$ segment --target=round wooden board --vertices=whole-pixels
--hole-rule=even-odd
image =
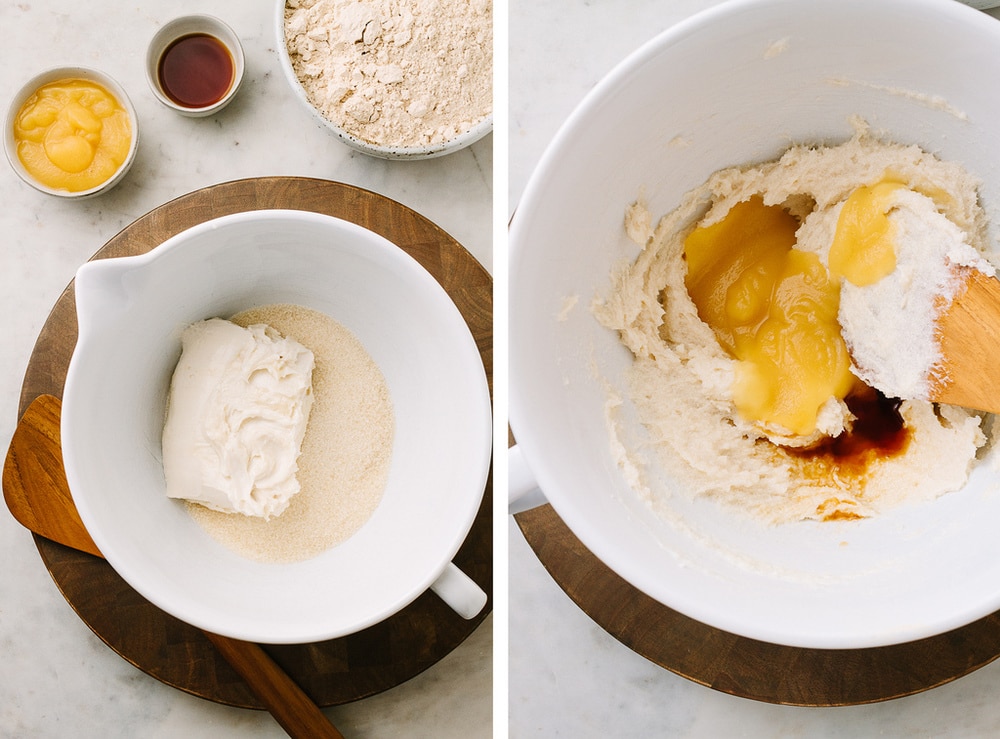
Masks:
[[[93,258],[135,255],[146,251],[184,229],[213,218],[247,210],[287,208],[319,212],[350,220],[382,235],[417,259],[445,288],[464,317],[479,348],[492,389],[492,280],[488,272],[453,238],[419,214],[380,195],[348,185],[323,180],[289,177],[266,177],[224,183],[187,194],[148,213],[110,240]],[[466,622],[429,591],[388,620],[345,638],[303,645],[267,645],[265,649],[319,706],[330,706],[357,700],[396,686],[438,662],[462,642],[485,619],[492,606],[492,469],[481,506],[472,529],[454,561],[491,596],[486,608],[474,619]],[[220,703],[259,709],[264,707],[200,631],[164,613],[137,594],[105,561],[35,536],[35,542],[45,564],[64,596],[85,623],[112,649],[144,672],[178,689]],[[55,304],[37,339],[22,386],[19,414],[40,394],[48,393],[61,398],[66,372],[78,336],[72,283]]]
[[[553,579],[591,619],[626,646],[658,665],[698,683],[723,692],[764,702],[804,706],[833,706],[871,703],[909,695],[942,685],[983,666],[1000,655],[1000,612],[945,634],[905,644],[866,649],[840,650],[804,649],[761,642],[722,631],[686,617],[643,594],[605,566],[578,540],[549,504],[516,515],[520,530]]]

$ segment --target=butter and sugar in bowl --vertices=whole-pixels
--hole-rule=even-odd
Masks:
[[[138,135],[135,112],[125,92],[113,79],[97,71],[83,68],[61,68],[42,73],[27,83],[12,101],[5,130],[5,146],[10,164],[22,179],[43,192],[66,197],[83,197],[104,191],[120,181],[131,165],[137,146]]]

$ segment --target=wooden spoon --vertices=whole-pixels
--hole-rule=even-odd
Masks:
[[[977,270],[970,270],[964,288],[953,300],[950,306],[938,319],[937,328],[943,358],[939,369],[936,368],[933,386],[930,392],[930,400],[996,413],[1000,412],[1000,281]]]
[[[15,430],[3,467],[2,484],[5,502],[17,521],[33,532],[58,543],[100,557],[101,553],[86,530],[73,502],[63,467],[60,436],[61,400],[49,395],[41,395],[31,403]],[[343,739],[343,735],[331,724],[319,708],[258,644],[231,638],[204,631],[226,661],[243,677],[247,684],[285,731],[294,739]]]

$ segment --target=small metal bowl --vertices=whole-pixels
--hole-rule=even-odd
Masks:
[[[76,66],[51,68],[34,76],[17,92],[11,101],[4,123],[4,149],[11,167],[22,180],[41,192],[62,198],[79,200],[91,197],[110,190],[122,179],[132,166],[137,151],[139,135],[137,114],[130,99],[119,83],[107,74],[94,69]],[[82,79],[99,84],[112,94],[122,106],[128,115],[131,129],[131,142],[126,158],[111,176],[99,184],[86,190],[74,191],[50,187],[38,181],[25,167],[18,156],[14,130],[15,119],[25,102],[44,85],[67,79]]]
[[[206,117],[219,112],[233,99],[241,86],[245,70],[245,59],[243,49],[238,36],[227,24],[215,17],[206,15],[191,15],[177,18],[167,23],[154,35],[147,48],[145,67],[148,84],[156,98],[166,107],[182,115],[190,117]],[[180,104],[172,99],[163,88],[160,78],[160,63],[165,52],[178,40],[192,35],[207,35],[219,41],[228,51],[233,63],[233,77],[228,89],[220,99],[210,105],[191,107]]]

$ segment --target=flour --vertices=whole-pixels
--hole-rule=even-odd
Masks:
[[[381,147],[418,147],[444,143],[473,128],[492,113],[492,0],[288,0],[285,9],[285,38],[294,70],[312,104],[330,121],[358,139]]]
[[[932,199],[915,191],[900,189],[895,192],[889,220],[895,226],[896,266],[892,273],[871,285],[859,287],[846,280],[842,284],[838,319],[860,378],[890,397],[929,399],[934,369],[942,359],[936,328],[939,315],[946,309],[964,281],[958,267],[967,267],[992,275],[994,270],[968,242],[965,233],[940,212]]]

